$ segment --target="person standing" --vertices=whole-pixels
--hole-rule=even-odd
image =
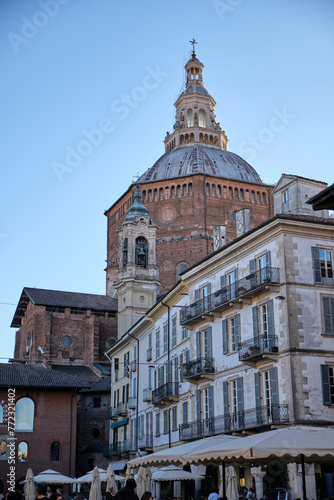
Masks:
[[[218,489],[216,489],[208,496],[208,500],[217,500],[221,497],[220,496],[218,493]]]
[[[124,487],[122,488],[114,495],[113,500],[139,500],[138,496],[136,495],[134,491],[136,487],[136,481],[132,478],[128,478],[130,479],[127,479]]]

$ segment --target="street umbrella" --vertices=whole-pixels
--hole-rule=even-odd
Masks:
[[[89,496],[89,500],[102,500],[101,485],[101,480],[100,475],[98,469],[98,467],[95,467],[93,471],[93,479],[90,490]]]
[[[93,482],[93,474],[94,470],[90,470],[87,474],[76,479],[75,480],[76,483],[89,483]],[[101,482],[106,482],[107,480],[107,470],[98,467],[98,471],[100,476]],[[125,478],[121,476],[114,474],[114,477],[115,481],[124,482]]]
[[[151,478],[155,481],[176,481],[193,480],[197,480],[204,479],[204,475],[202,475],[186,471],[181,468],[177,467],[173,465],[168,465],[170,466],[165,466],[154,471]]]
[[[34,477],[33,472],[31,468],[28,468],[25,479],[26,479],[26,481],[24,485],[24,490],[25,500],[35,500],[35,488]]]
[[[139,469],[137,476],[137,484],[136,491],[139,498],[141,498],[144,492],[147,491],[151,491],[151,471],[150,467],[146,468],[145,468],[141,466]]]
[[[110,488],[112,488],[115,494],[117,492],[117,488],[113,468],[111,464],[109,464],[107,469],[106,478],[107,482],[107,486],[106,488],[108,492]]]
[[[133,478],[134,480],[134,471],[132,467],[128,465],[127,466],[125,477],[126,479]]]
[[[237,475],[234,466],[230,466],[226,468],[226,479],[227,483],[226,494],[228,500],[238,500],[239,498],[238,486]]]
[[[34,477],[36,483],[40,482],[44,482],[48,484],[60,484],[58,485],[67,484],[71,484],[75,482],[75,480],[56,471],[49,469],[42,472],[35,476],[35,479]]]

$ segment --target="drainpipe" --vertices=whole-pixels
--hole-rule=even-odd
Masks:
[[[204,178],[203,182],[204,198],[204,220],[205,230],[206,246],[207,256],[209,253],[209,244],[207,230],[207,206],[206,187],[206,183],[205,183],[207,175],[205,175]]]
[[[136,391],[136,450],[139,456],[141,456],[139,450],[139,398],[139,339],[138,339],[128,332],[128,335],[135,340],[136,340],[137,344],[137,384]]]
[[[161,299],[161,304],[165,306],[168,310],[168,314],[167,319],[168,317],[167,326],[167,357],[168,363],[170,360],[170,306],[165,303]],[[168,410],[168,430],[169,448],[171,448],[171,430],[170,411],[170,407]],[[172,378],[172,367],[171,369],[171,380]]]

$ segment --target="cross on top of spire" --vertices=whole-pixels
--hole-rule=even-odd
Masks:
[[[193,37],[193,40],[188,43],[191,43],[193,47],[192,57],[193,56],[197,55],[195,53],[195,44],[197,44],[197,42]]]

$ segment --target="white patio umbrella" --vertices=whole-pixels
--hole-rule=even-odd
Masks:
[[[126,468],[125,478],[126,480],[130,478],[134,478],[134,470],[132,466],[129,466],[129,462],[128,461],[127,470]]]
[[[303,489],[303,498],[306,499],[306,488],[304,462],[312,463],[319,462],[334,461],[334,429],[316,427],[300,426],[294,426],[269,431],[241,438],[236,441],[231,441],[204,448],[194,453],[191,453],[183,457],[183,463],[229,463],[234,462],[243,463],[247,462],[253,465],[260,465],[264,463],[268,463],[271,459],[278,459],[283,462],[297,462],[302,463]]]
[[[238,484],[236,471],[234,467],[230,466],[226,468],[226,480],[227,484],[226,491],[226,495],[228,500],[239,500]]]
[[[24,486],[24,490],[25,500],[35,500],[35,485],[33,472],[31,468],[28,468],[25,479],[26,479]]]
[[[75,480],[76,483],[91,483],[93,480],[93,475],[94,469],[93,469],[83,476],[80,477],[76,479]],[[101,468],[97,468],[100,476],[101,482],[103,482],[107,481],[107,470]],[[121,476],[114,474],[114,477],[115,481],[124,482],[125,478]]]
[[[71,484],[75,482],[75,480],[56,471],[49,469],[48,469],[44,471],[35,476],[34,480],[38,483],[39,482],[45,482],[48,484]]]
[[[136,492],[139,498],[140,499],[145,491],[151,491],[151,476],[152,476],[150,467],[145,468],[140,466],[137,476],[136,484],[137,482]]]
[[[101,485],[101,480],[100,475],[98,469],[98,467],[95,467],[93,471],[93,479],[90,490],[89,496],[89,500],[102,500]]]
[[[156,481],[174,481],[191,480],[204,479],[204,476],[199,474],[194,473],[182,470],[182,468],[177,467],[173,465],[163,466],[165,467],[160,468],[152,473],[152,479]]]
[[[115,494],[117,492],[117,488],[115,478],[115,476],[112,465],[110,464],[109,463],[106,473],[106,477],[107,483],[106,487],[107,491],[111,488],[112,488]]]
[[[177,465],[182,465],[184,457],[188,455],[215,445],[237,440],[242,439],[235,436],[221,435],[207,438],[206,438],[180,445],[176,446],[148,455],[128,461],[128,467],[147,466],[147,465],[158,466],[163,466],[172,464]]]

